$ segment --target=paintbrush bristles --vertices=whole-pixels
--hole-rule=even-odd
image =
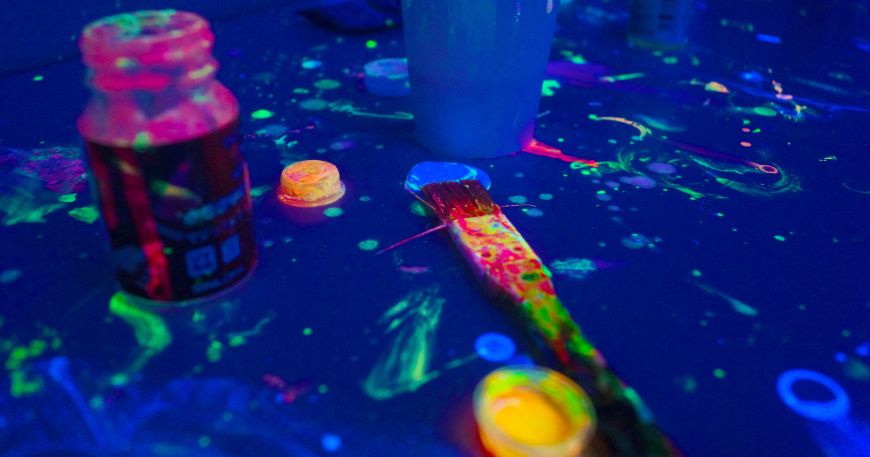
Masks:
[[[422,187],[422,191],[440,219],[445,222],[463,218],[491,215],[499,211],[498,206],[493,201],[485,188],[476,180],[464,180],[460,182],[454,181],[427,184]]]

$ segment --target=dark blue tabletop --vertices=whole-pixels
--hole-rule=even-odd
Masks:
[[[369,247],[383,247],[436,225],[402,188],[406,173],[415,163],[437,159],[415,144],[407,98],[384,99],[366,92],[359,76],[366,61],[404,55],[401,29],[345,36],[311,25],[289,8],[276,8],[214,23],[221,79],[240,99],[247,160],[251,170],[260,263],[243,288],[206,306],[154,315],[112,313],[108,304],[116,290],[103,223],[95,218],[74,120],[86,100],[82,65],[73,59],[0,79],[0,353],[6,369],[0,393],[0,451],[16,455],[477,455],[469,396],[478,380],[500,365],[475,356],[474,340],[486,331],[509,335],[527,357],[533,350],[520,329],[487,298],[446,236],[436,233],[377,257]],[[561,300],[618,373],[643,397],[660,426],[687,455],[870,456],[870,314],[868,224],[870,196],[870,24],[866,2],[698,2],[687,48],[659,53],[626,45],[626,2],[594,1],[563,5],[550,60],[600,65],[603,76],[582,81],[548,75],[535,137],[572,155],[601,162],[598,170],[525,154],[494,160],[466,161],[490,174],[494,200],[534,204],[505,211],[552,271]],[[303,217],[278,203],[274,193],[283,165],[312,157],[337,164],[348,191],[329,216],[313,209]],[[423,357],[426,370],[391,365],[387,382],[376,374],[392,350]],[[389,310],[405,301],[397,332],[388,330]],[[275,114],[266,120],[250,117],[261,108]],[[774,165],[778,174],[759,173],[756,165]],[[373,382],[388,394],[371,395]]]

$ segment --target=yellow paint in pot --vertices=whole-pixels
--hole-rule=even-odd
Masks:
[[[539,392],[526,388],[518,388],[509,391],[494,400],[492,404],[494,424],[508,436],[519,442],[534,445],[554,444],[564,441],[570,433],[570,422],[558,406],[553,404],[551,400]]]
[[[596,418],[592,404],[585,392],[574,382],[558,372],[537,366],[510,366],[496,370],[488,375],[478,384],[474,394],[474,410],[483,444],[495,457],[578,457],[586,446],[594,431]]]

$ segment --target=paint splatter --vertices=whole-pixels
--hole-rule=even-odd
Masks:
[[[544,214],[543,210],[542,210],[538,208],[523,208],[522,211],[525,215],[530,217],[537,218],[542,217]]]
[[[324,433],[321,438],[321,446],[325,452],[332,453],[337,452],[342,446],[342,439],[337,435],[329,433]]]
[[[363,388],[367,395],[378,400],[384,400],[403,393],[415,391],[423,385],[438,376],[438,372],[430,371],[430,367],[437,328],[445,300],[437,295],[437,288],[412,292],[385,312],[377,323],[384,328],[383,333],[384,337],[391,336],[392,340],[387,350],[381,354],[363,383]]]
[[[320,99],[307,99],[299,102],[299,107],[304,110],[313,111],[320,111],[325,109],[329,107],[329,103],[327,101]]]
[[[124,370],[112,376],[111,382],[115,385],[122,385],[128,382],[131,375],[139,371],[147,364],[150,359],[164,351],[172,343],[172,335],[162,318],[158,315],[141,309],[132,304],[124,293],[118,292],[112,296],[109,305],[110,313],[120,318],[133,328],[135,337],[140,348],[140,352],[130,365]]]
[[[608,116],[598,116],[594,114],[590,114],[588,117],[589,119],[597,122],[604,121],[616,122],[631,126],[638,131],[638,135],[632,137],[633,140],[642,140],[653,132],[648,127],[635,121],[620,117]]]
[[[705,84],[705,90],[710,92],[723,93],[727,94],[729,92],[728,88],[724,85],[716,81],[712,81]]]
[[[567,276],[574,279],[584,279],[591,273],[596,271],[597,267],[593,260],[586,258],[567,258],[569,259],[555,260],[550,264],[550,269],[554,274]]]
[[[323,213],[326,217],[333,218],[339,217],[340,216],[344,213],[342,209],[338,207],[329,207],[324,210]]]
[[[528,202],[528,200],[525,196],[519,195],[516,195],[508,197],[508,201],[515,204],[524,204]]]
[[[516,346],[512,339],[505,335],[497,333],[484,333],[477,338],[474,343],[475,351],[479,357],[485,360],[493,362],[501,362],[510,359],[514,354],[516,350]]]
[[[338,81],[330,79],[322,79],[317,81],[313,84],[315,88],[322,90],[333,90],[339,88],[342,84]]]
[[[696,282],[692,283],[708,294],[716,296],[724,300],[729,303],[735,312],[748,316],[757,316],[760,312],[751,306],[721,291],[703,283]]]
[[[265,109],[258,109],[251,113],[251,118],[257,120],[261,120],[270,118],[274,116],[274,114],[272,111]]]
[[[86,223],[91,224],[95,222],[99,217],[99,213],[94,205],[90,205],[85,207],[75,208],[69,211],[68,210],[68,214],[75,219]]]
[[[378,240],[371,239],[367,239],[359,242],[358,245],[359,249],[366,251],[371,251],[377,248],[379,244]]]

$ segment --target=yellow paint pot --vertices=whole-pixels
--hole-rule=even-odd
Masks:
[[[574,382],[560,373],[543,367],[531,366],[508,366],[496,370],[485,377],[478,385],[474,393],[474,411],[483,445],[496,457],[579,457],[595,430],[596,416],[591,401],[582,389]]]

